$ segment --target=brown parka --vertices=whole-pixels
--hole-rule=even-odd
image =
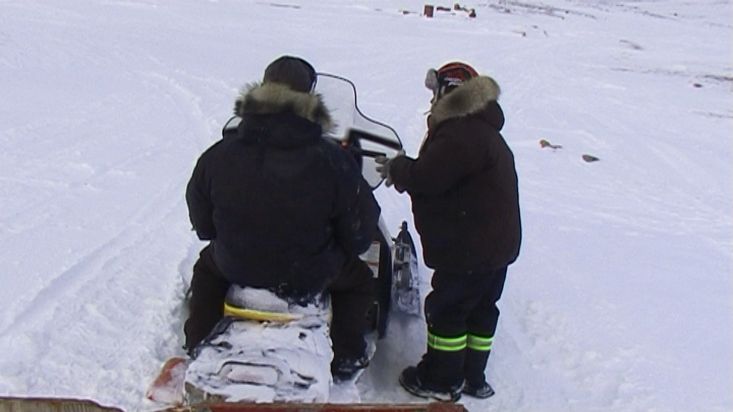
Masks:
[[[398,191],[407,191],[411,198],[416,229],[420,235],[426,264],[433,269],[449,272],[467,272],[505,267],[517,259],[521,241],[521,227],[518,197],[518,183],[513,154],[500,133],[504,123],[504,115],[498,103],[499,85],[488,76],[480,76],[469,80],[433,103],[428,121],[428,135],[421,148],[417,160],[401,155],[390,162],[389,175]]]

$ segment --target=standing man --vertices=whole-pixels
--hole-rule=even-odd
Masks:
[[[283,56],[266,67],[262,83],[250,85],[235,102],[235,114],[241,118],[238,128],[228,133],[200,156],[187,187],[186,196],[190,219],[199,238],[208,242],[195,265],[191,286],[190,315],[185,324],[186,346],[190,353],[211,331],[223,315],[223,304],[229,285],[267,289],[292,303],[307,304],[335,285],[340,293],[363,296],[361,306],[345,303],[334,304],[334,322],[348,324],[334,331],[335,366],[352,373],[367,364],[362,360],[363,330],[357,320],[366,316],[371,290],[361,290],[364,267],[353,261],[371,245],[377,226],[379,208],[352,155],[323,135],[331,126],[331,117],[321,98],[312,92],[316,81],[316,72],[308,62],[297,57]]]
[[[392,159],[381,158],[377,170],[400,192],[407,191],[411,198],[415,224],[421,238],[426,265],[434,269],[431,292],[425,302],[427,329],[427,351],[417,366],[405,368],[400,377],[400,384],[413,395],[447,401],[457,401],[462,394],[486,399],[494,394],[484,375],[500,312],[496,304],[502,294],[508,265],[515,261],[519,253],[521,234],[517,176],[512,152],[500,133],[504,122],[503,112],[497,101],[500,91],[498,84],[491,78],[479,75],[469,64],[454,62],[445,65],[438,70],[429,69],[425,84],[433,93],[432,105],[428,122],[428,133],[416,159],[400,155]]]

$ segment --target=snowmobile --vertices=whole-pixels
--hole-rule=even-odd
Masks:
[[[416,404],[361,404],[358,399],[328,403],[333,386],[330,371],[331,349],[328,328],[330,314],[327,296],[305,306],[288,303],[268,291],[234,286],[228,293],[224,309],[225,317],[204,342],[197,347],[193,359],[172,356],[165,362],[146,393],[146,410],[235,412],[242,411],[295,411],[450,412],[466,411],[463,405],[437,402]],[[397,312],[412,315],[421,314],[417,260],[414,244],[405,222],[400,226],[397,236],[392,237],[386,224],[380,218],[378,234],[370,249],[360,256],[373,270],[376,294],[368,319],[375,342],[387,334],[389,313]],[[392,157],[402,149],[402,143],[394,129],[363,114],[357,104],[356,88],[350,80],[336,75],[318,73],[316,90],[329,108],[337,126],[328,136],[357,157],[364,177],[374,190],[383,183],[376,169],[375,157],[380,156]],[[117,408],[102,406],[90,400],[53,398],[0,397],[0,411],[54,411],[71,410],[80,412],[121,411]],[[234,117],[229,120],[222,130],[223,139],[235,132],[241,119]],[[190,278],[185,278],[183,283],[190,284]],[[353,390],[359,394],[352,379]],[[184,303],[190,295],[186,292]]]
[[[224,307],[224,317],[205,340],[194,349],[191,359],[175,358],[165,364],[160,379],[156,380],[147,394],[149,399],[169,404],[194,404],[203,402],[256,403],[328,403],[334,385],[330,368],[332,353],[328,328],[330,316],[328,295],[305,306],[290,303],[265,290],[242,288],[235,285],[230,288]],[[414,244],[407,227],[407,222],[403,222],[396,237],[392,237],[384,221],[380,219],[378,235],[368,250],[360,256],[373,270],[376,294],[368,318],[375,341],[386,335],[390,310],[420,315],[419,285]],[[376,171],[375,159],[379,156],[394,157],[403,147],[394,129],[363,114],[357,105],[356,88],[350,80],[335,75],[318,73],[316,91],[331,111],[335,126],[326,136],[354,155],[365,179],[374,190],[382,184],[382,178]],[[241,119],[235,116],[228,121],[221,131],[225,139],[235,133]],[[349,392],[359,401],[354,381],[349,382],[353,387]],[[370,353],[374,353],[376,342],[371,342]]]

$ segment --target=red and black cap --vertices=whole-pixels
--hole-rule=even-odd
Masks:
[[[430,69],[426,75],[425,84],[428,89],[432,90],[435,96],[441,96],[459,86],[468,80],[479,76],[478,72],[468,64],[460,62],[451,62],[441,66],[438,70]]]

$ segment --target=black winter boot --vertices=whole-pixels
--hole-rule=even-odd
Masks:
[[[430,398],[445,402],[457,402],[461,396],[462,384],[450,387],[440,387],[436,385],[432,385],[420,378],[417,367],[407,367],[401,374],[399,378],[399,382],[404,389],[413,395],[424,398]]]
[[[331,364],[331,370],[334,381],[337,383],[353,379],[358,377],[360,371],[366,368],[369,364],[369,358],[365,355],[359,358],[335,358]]]
[[[465,383],[461,393],[475,398],[484,399],[488,398],[494,395],[495,393],[492,387],[488,383],[484,382],[481,385],[475,386],[469,383]]]
[[[464,374],[466,382],[464,386],[463,393],[470,396],[483,399],[490,397],[494,394],[493,388],[486,382],[485,373],[486,366],[490,355],[490,351],[481,351],[467,348],[464,366]]]

